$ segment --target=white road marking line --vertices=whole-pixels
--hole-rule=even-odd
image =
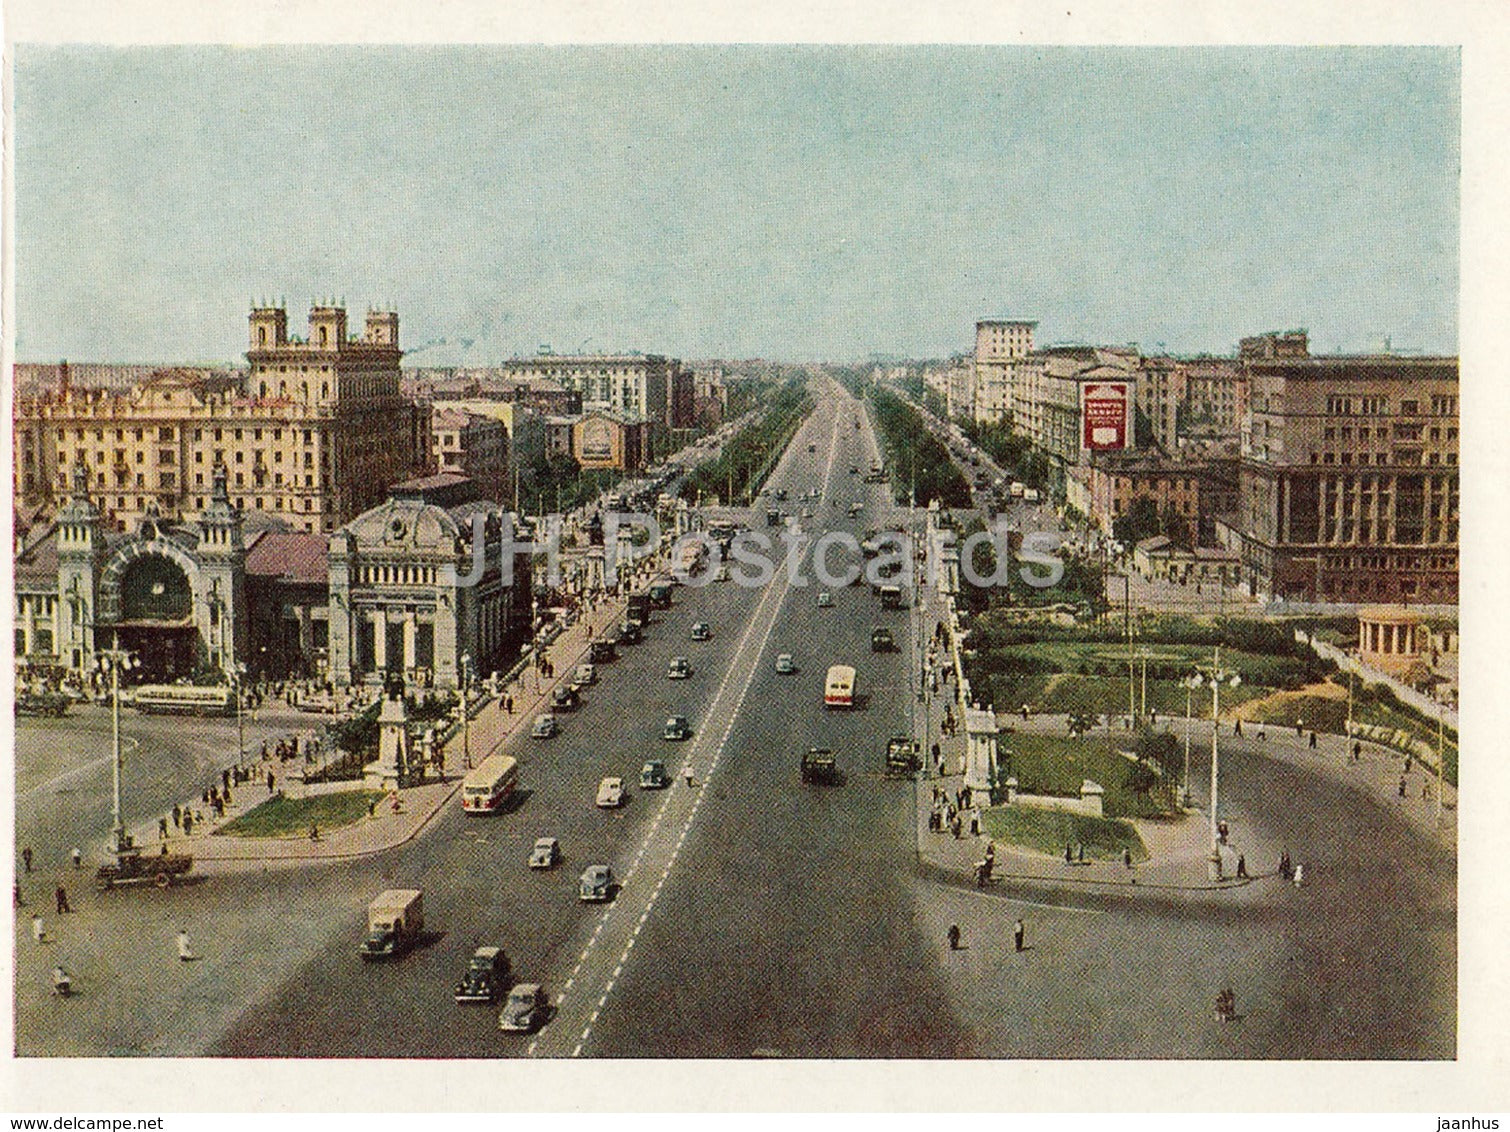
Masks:
[[[759,667],[758,661],[766,646],[790,585],[772,588],[758,602],[723,680],[709,705],[714,709],[724,698],[737,668],[738,658],[748,655],[750,641],[762,619],[766,622],[759,647],[755,653],[755,663],[751,664],[722,737],[715,746],[712,759],[704,775],[704,786],[708,785],[724,754],[736,719],[743,708]],[[662,874],[627,942],[618,964],[572,1055],[579,1056],[634,946],[640,930],[646,922],[675,863],[688,833],[706,795],[702,793],[695,799]],[[630,872],[641,862],[673,798],[669,793],[642,845]],[[578,964],[578,971],[589,957],[612,910],[611,906],[599,922]],[[764,612],[773,594],[777,595],[775,613]],[[826,478],[831,478],[833,459],[838,449],[831,446],[830,463]],[[833,444],[837,442],[839,420],[836,415]],[[697,749],[696,745],[688,764],[693,765]]]

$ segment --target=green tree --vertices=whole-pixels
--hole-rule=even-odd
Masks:
[[[1179,513],[1172,503],[1167,505],[1162,517],[1162,533],[1176,545],[1188,549],[1194,545],[1191,535],[1190,527],[1184,516]]]

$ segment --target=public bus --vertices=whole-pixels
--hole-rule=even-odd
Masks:
[[[518,765],[514,757],[500,753],[491,756],[464,777],[462,792],[462,804],[465,812],[477,814],[492,813],[503,807],[517,787]]]
[[[852,708],[854,703],[855,668],[844,665],[833,665],[828,670],[825,683],[824,704],[825,708]]]
[[[140,685],[131,693],[131,702],[139,712],[151,714],[185,714],[221,716],[234,714],[236,707],[235,694],[229,685],[201,685],[173,684],[169,685]]]

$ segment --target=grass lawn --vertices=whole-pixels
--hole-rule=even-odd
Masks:
[[[1157,792],[1145,797],[1127,788],[1127,775],[1133,763],[1116,753],[1131,746],[1132,738],[1126,732],[1114,732],[1109,740],[1104,730],[1088,736],[1075,737],[1034,733],[1000,733],[998,739],[1001,780],[1014,775],[1018,780],[1018,789],[1023,793],[1078,797],[1082,781],[1088,778],[1104,787],[1103,808],[1110,817],[1154,817],[1171,812]]]
[[[996,841],[1059,856],[1067,845],[1083,845],[1087,859],[1117,859],[1127,848],[1136,861],[1147,860],[1148,853],[1136,832],[1128,823],[1110,818],[1098,818],[1022,805],[993,807],[982,812],[985,832]]]
[[[311,826],[318,826],[322,831],[349,825],[366,816],[372,803],[385,797],[381,791],[355,790],[294,799],[278,796],[271,798],[216,831],[225,835],[245,837],[276,837],[292,835],[307,835]]]
[[[982,698],[998,705],[998,711],[1005,713],[1025,702],[1036,712],[1055,714],[1084,711],[1125,716],[1129,704],[1125,671],[1120,677],[1088,676],[1075,673],[1026,673],[1015,676],[1000,673],[990,676],[987,686],[990,693]],[[1156,680],[1151,675],[1147,683],[1147,706],[1162,718],[1184,717],[1186,706],[1185,688],[1176,680]],[[1271,689],[1243,683],[1236,688],[1224,689],[1221,699],[1224,716],[1230,706],[1268,695]],[[1210,692],[1201,695],[1199,691],[1191,699],[1192,710],[1197,718],[1210,715]],[[1143,683],[1139,678],[1135,683],[1135,695],[1141,708],[1143,701]]]

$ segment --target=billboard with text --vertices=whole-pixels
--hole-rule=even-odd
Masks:
[[[1081,388],[1082,448],[1098,451],[1124,449],[1131,445],[1131,385],[1124,381],[1086,382]]]

